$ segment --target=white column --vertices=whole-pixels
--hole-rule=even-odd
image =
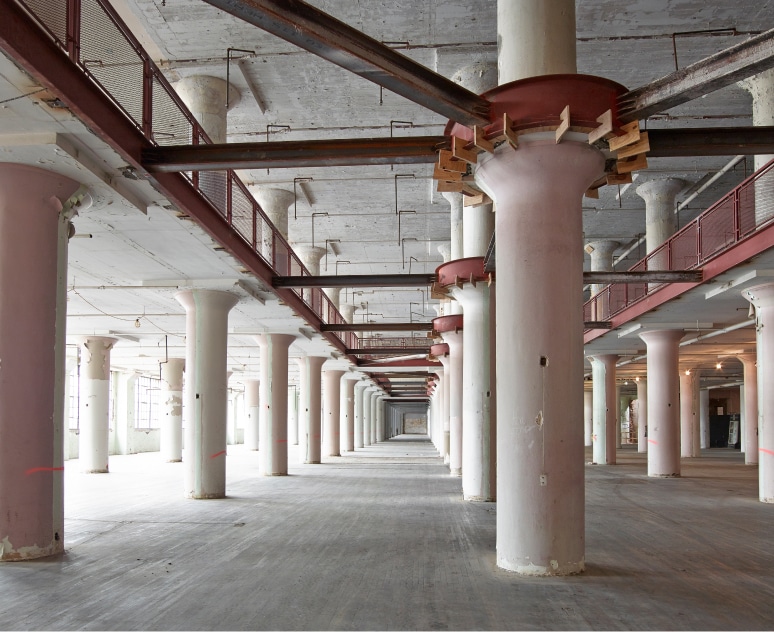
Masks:
[[[741,294],[756,307],[757,344],[756,348],[759,389],[758,394],[758,442],[759,464],[759,498],[761,502],[774,503],[774,390],[771,386],[774,382],[774,283],[767,283],[744,290]]]
[[[442,334],[443,341],[449,345],[449,458],[450,475],[455,476],[462,476],[462,452],[463,412],[462,408],[463,400],[463,333],[450,331]]]
[[[354,450],[363,448],[364,444],[363,438],[364,434],[364,397],[367,386],[367,382],[358,382],[355,387],[355,409],[354,432]]]
[[[287,408],[288,374],[288,352],[290,345],[296,340],[294,335],[270,333],[261,335],[256,337],[261,347],[260,414],[260,430],[259,469],[264,476],[283,476],[288,474],[288,444],[287,429],[288,425]]]
[[[709,414],[709,389],[704,389],[700,391],[700,427],[701,441],[700,446],[702,449],[706,449],[710,447]]]
[[[320,260],[325,255],[326,249],[321,247],[302,244],[295,244],[292,246],[295,253],[306,268],[311,276],[318,276],[320,273]],[[305,302],[311,305],[312,299],[312,289],[303,289],[302,295]]]
[[[642,453],[647,452],[647,429],[648,419],[647,396],[647,381],[645,377],[641,377],[636,381],[637,389],[638,413],[638,452]]]
[[[308,397],[307,392],[309,388],[307,377],[308,373],[307,366],[306,357],[298,357],[293,359],[297,362],[299,373],[298,396],[298,435],[299,455],[305,460],[308,452],[308,439],[307,435],[309,422]]]
[[[340,442],[341,410],[340,406],[341,380],[344,372],[340,370],[327,370],[323,372],[324,382],[324,414],[323,429],[324,433],[323,456],[340,456]]]
[[[245,446],[247,450],[256,451],[260,449],[259,436],[260,402],[260,380],[250,379],[244,381],[247,413],[247,418],[245,427],[244,440]]]
[[[64,550],[63,472],[64,468],[63,435],[67,435],[64,414],[66,296],[68,237],[72,228],[70,221],[72,210],[67,200],[80,188],[78,183],[63,176],[34,167],[5,163],[0,163],[0,312],[0,359],[2,363],[2,378],[0,382],[0,543],[0,560],[25,560],[57,554]],[[24,420],[22,433],[19,421]]]
[[[744,380],[743,390],[744,396],[744,415],[745,419],[744,428],[745,464],[755,464],[759,463],[758,428],[758,384],[757,355],[752,353],[737,356],[742,363]]]
[[[491,454],[490,449],[491,426],[490,407],[491,395],[489,315],[489,288],[486,283],[478,283],[475,287],[469,284],[453,290],[454,297],[463,307],[465,329],[462,338],[462,379],[461,383],[462,399],[461,431],[462,441],[461,467],[463,499],[475,501],[492,501],[494,492],[490,479]]]
[[[647,182],[637,187],[636,193],[645,200],[646,212],[645,226],[646,248],[647,253],[651,253],[665,242],[676,232],[677,220],[675,213],[677,195],[686,187],[686,181],[674,178],[666,178]],[[666,268],[666,261],[658,263],[662,268]]]
[[[80,377],[80,427],[79,458],[82,470],[87,473],[105,473],[109,471],[108,462],[109,445],[110,351],[118,339],[110,337],[85,337],[80,340],[82,351]]]
[[[452,193],[446,192],[441,194],[449,202],[450,206],[451,237],[450,246],[450,260],[455,260],[463,258],[463,197],[461,193]]]
[[[451,363],[448,355],[438,358],[443,367],[442,377],[442,407],[441,411],[442,419],[442,435],[441,439],[442,445],[441,454],[447,466],[450,461],[450,416],[451,388],[450,383]]]
[[[248,189],[270,221],[283,237],[288,241],[288,208],[294,203],[295,197],[293,193],[283,189],[254,185],[249,185]],[[261,245],[261,253],[265,260],[273,264],[274,260],[274,244],[272,232],[264,229],[261,224],[258,237]]]
[[[376,438],[377,442],[381,442],[385,440],[385,397],[380,395],[377,399],[376,414],[376,429],[377,427]]]
[[[288,441],[289,445],[298,445],[299,443],[298,405],[298,390],[296,386],[288,384]]]
[[[355,448],[355,390],[356,378],[350,375],[343,377],[341,387],[340,410],[342,411],[340,429],[340,451],[353,452]]]
[[[593,445],[593,383],[591,389],[584,387],[584,445],[588,447]]]
[[[306,356],[303,367],[304,379],[302,383],[305,389],[301,392],[302,406],[305,417],[306,452],[305,463],[310,464],[319,464],[321,460],[321,427],[322,365],[328,358],[319,356]]]
[[[178,462],[182,460],[182,429],[183,407],[183,381],[185,360],[181,358],[169,358],[167,362],[161,364],[161,386],[162,416],[160,438],[160,451],[163,460],[167,462]]]
[[[590,357],[592,364],[593,396],[593,434],[592,438],[593,452],[592,463],[597,464],[616,464],[616,427],[618,420],[618,403],[616,391],[616,363],[619,356],[612,354],[603,354]]]
[[[377,413],[379,401],[381,393],[381,389],[376,389],[371,399],[370,424],[370,437],[371,445],[375,445],[378,441],[378,424]]]
[[[227,142],[227,110],[226,106],[228,85],[224,80],[216,77],[204,75],[197,75],[184,78],[174,84],[175,90],[210,138],[213,143],[223,144]],[[239,92],[232,87],[228,95],[229,109],[233,108],[239,101]]]
[[[695,369],[685,369],[680,372],[680,435],[681,457],[691,458],[700,456],[699,398],[699,371]]]
[[[740,86],[747,90],[752,96],[752,120],[754,126],[774,126],[774,69],[770,69],[739,83]],[[755,185],[755,216],[756,224],[760,224],[772,217],[771,197],[774,192],[771,177],[759,182]],[[756,171],[760,169],[774,158],[774,154],[762,154],[754,156],[754,167]]]
[[[648,475],[654,477],[680,477],[680,419],[679,396],[679,342],[684,335],[683,330],[657,330],[639,334],[647,346],[648,416]]]
[[[371,402],[376,388],[372,386],[368,386],[364,392],[363,407],[363,445],[366,447],[371,445]]]
[[[227,388],[227,347],[228,313],[238,301],[238,297],[227,292],[213,290],[195,289],[178,292],[175,297],[186,310],[186,378],[184,388],[185,441],[184,446],[184,492],[187,497],[199,499],[225,497]]]

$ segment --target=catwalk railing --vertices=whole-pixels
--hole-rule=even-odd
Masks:
[[[667,241],[628,270],[635,271],[660,270],[689,270],[701,267],[709,261],[729,250],[763,228],[770,226],[774,215],[774,160],[755,173],[700,215],[677,232]],[[662,288],[664,284],[652,283],[612,284],[605,287],[584,304],[584,320],[607,320]]]
[[[137,128],[147,140],[155,145],[210,144],[211,140],[141,45],[109,3],[104,0],[17,0],[71,60],[123,113]],[[310,274],[281,233],[276,229],[233,170],[187,173],[183,174],[203,198],[225,219],[228,224],[274,271],[277,276],[306,276]],[[326,324],[342,324],[346,322],[333,304],[320,288],[292,289]],[[357,348],[357,336],[351,332],[334,332],[347,348]]]

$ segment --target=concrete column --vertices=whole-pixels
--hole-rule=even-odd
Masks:
[[[774,388],[770,388],[774,381],[774,283],[767,283],[744,290],[741,294],[756,307],[756,316],[757,342],[756,349],[759,387],[758,396],[758,434],[759,470],[759,497],[761,502],[774,503]]]
[[[310,464],[319,464],[321,460],[321,427],[322,365],[329,358],[318,356],[307,356],[302,371],[305,375],[303,382],[304,389],[301,393],[302,405],[305,415],[306,452],[305,463]]]
[[[616,391],[616,363],[619,357],[614,354],[603,354],[590,357],[592,364],[593,394],[593,434],[592,438],[593,452],[592,463],[597,464],[616,464],[616,426],[618,422],[618,403]]]
[[[261,347],[261,361],[259,439],[260,444],[259,459],[259,469],[264,476],[282,476],[288,474],[288,440],[287,431],[288,425],[287,404],[288,382],[288,349],[295,340],[295,336],[287,334],[271,334],[255,336]]]
[[[637,187],[636,193],[644,199],[646,207],[646,218],[645,222],[646,236],[646,253],[651,253],[665,242],[676,232],[677,220],[675,213],[677,195],[686,187],[686,182],[680,179],[672,178],[666,178],[647,182]],[[666,268],[666,262],[655,262],[662,267]]]
[[[463,197],[461,193],[450,192],[446,192],[442,194],[450,205],[451,236],[450,245],[450,260],[455,260],[463,258],[463,246],[464,242],[463,235]]]
[[[371,401],[374,395],[375,387],[369,385],[364,392],[363,409],[363,445],[366,447],[371,445]]]
[[[694,369],[684,369],[680,373],[680,447],[681,457],[691,458],[700,456],[699,400],[699,371]]]
[[[377,427],[376,438],[377,442],[381,442],[386,440],[385,427],[385,397],[380,395],[377,399],[376,412],[376,429]]]
[[[312,276],[318,276],[320,273],[320,260],[325,254],[325,248],[302,244],[297,244],[292,246],[295,253]],[[311,304],[312,298],[312,289],[304,289],[302,292],[303,299],[309,304]]]
[[[744,385],[739,387],[740,409],[739,431],[740,443],[740,452],[745,455],[746,452],[746,438],[745,434],[746,432],[745,397]]]
[[[505,253],[498,256],[496,314],[498,331],[507,332],[508,352],[497,353],[497,384],[508,386],[497,390],[498,426],[497,430],[498,500],[497,525],[497,562],[500,567],[525,574],[558,575],[581,572],[584,567],[584,494],[582,322],[568,327],[567,314],[582,313],[582,227],[581,198],[589,185],[603,170],[604,157],[585,143],[537,141],[520,143],[518,151],[504,150],[480,158],[475,177],[497,204],[496,229],[498,243],[508,243]],[[549,3],[553,9],[560,6],[572,13],[574,2]],[[513,16],[521,13],[524,3],[512,6]],[[529,2],[531,10],[545,3]],[[507,3],[499,2],[498,13]]]
[[[593,445],[593,388],[584,388],[584,445],[588,447]],[[584,382],[584,387],[588,383]]]
[[[336,287],[334,288],[323,288],[323,291],[328,298],[336,309],[338,312],[339,306],[341,288]]]
[[[224,80],[216,77],[203,75],[197,75],[184,78],[174,84],[175,90],[210,138],[214,144],[227,143],[227,110],[226,106],[228,85]],[[239,101],[239,92],[232,86],[228,95],[229,109],[233,108]]]
[[[354,444],[353,449],[357,450],[363,448],[364,444],[363,439],[364,417],[364,397],[367,386],[367,382],[359,382],[355,385],[354,402]]]
[[[497,0],[497,27],[499,84],[503,84],[537,75],[560,74],[573,74],[577,72],[575,43],[576,33],[574,0],[521,0],[517,3],[510,0]]]
[[[747,90],[752,96],[752,118],[754,126],[774,126],[774,69],[770,69],[739,83],[740,86]],[[769,177],[766,181],[759,181],[755,187],[755,217],[756,225],[768,220],[772,217],[771,202],[774,187]],[[774,154],[763,154],[754,156],[754,167],[756,171],[760,169],[774,158]]]
[[[341,416],[340,400],[341,388],[341,381],[344,371],[338,370],[327,370],[323,372],[324,386],[324,418],[323,427],[324,435],[323,456],[340,456],[340,438]]]
[[[492,456],[490,452],[491,424],[490,409],[491,393],[489,315],[489,287],[484,283],[478,283],[475,287],[469,284],[453,290],[454,297],[463,307],[465,332],[462,336],[462,418],[462,444],[461,467],[463,499],[475,501],[492,501],[494,490],[491,486],[490,473]]]
[[[341,416],[340,433],[340,447],[341,451],[351,452],[354,451],[355,428],[355,389],[356,379],[350,375],[342,378],[341,388],[340,409],[343,413]]]
[[[433,402],[435,421],[432,440],[441,457],[444,457],[443,448],[444,450],[444,419],[443,421],[444,378],[445,370],[443,368],[435,370],[438,377],[433,397]]]
[[[0,359],[3,363],[0,383],[0,540],[0,560],[25,560],[57,554],[64,550],[63,473],[66,290],[68,237],[71,230],[72,205],[68,200],[79,188],[78,183],[63,176],[34,167],[0,163]]]
[[[637,390],[638,414],[638,452],[642,453],[647,452],[647,426],[648,420],[647,397],[647,380],[643,377],[636,380]]]
[[[287,404],[288,408],[288,441],[289,445],[298,445],[299,443],[298,405],[298,390],[296,386],[288,384],[288,400]]]
[[[701,441],[700,446],[702,449],[706,449],[710,447],[709,416],[709,389],[704,389],[700,391],[700,431]]]
[[[463,445],[462,441],[463,423],[463,332],[449,332],[442,333],[443,341],[449,345],[449,457],[450,475],[455,476],[462,476],[462,455]]]
[[[306,394],[309,388],[307,378],[308,372],[306,368],[306,357],[298,357],[294,359],[297,364],[299,371],[298,398],[298,437],[299,453],[305,460],[308,450],[308,439],[307,434],[309,422],[308,397]]]
[[[442,444],[441,455],[444,459],[444,463],[448,465],[450,461],[450,425],[451,391],[450,383],[451,365],[449,356],[438,357],[443,366],[442,383],[442,407],[441,411],[442,421],[442,435],[441,440]]]
[[[750,465],[759,463],[758,436],[758,384],[757,355],[753,353],[748,353],[737,356],[743,365],[744,386],[743,384],[744,404],[743,408],[745,420],[743,431],[744,431],[745,463]]]
[[[258,203],[270,221],[286,240],[288,240],[288,218],[289,206],[294,203],[295,197],[293,193],[283,189],[254,185],[249,185],[248,190]],[[274,260],[274,245],[271,230],[264,231],[261,225],[259,238],[261,245],[261,255],[272,264]]]
[[[379,441],[378,434],[378,420],[377,415],[379,400],[381,393],[381,389],[376,389],[371,399],[370,424],[370,440],[372,445],[374,445]]]
[[[588,241],[584,249],[590,255],[590,270],[608,272],[613,270],[613,256],[615,251],[620,245],[619,241],[607,240]],[[591,284],[591,295],[593,296],[603,289],[608,284]]]
[[[110,430],[109,408],[110,392],[110,351],[118,339],[110,337],[85,337],[79,340],[81,345],[80,396],[80,424],[79,457],[82,470],[87,473],[105,473],[109,471],[108,462]]]
[[[238,301],[238,297],[230,293],[214,290],[195,289],[178,292],[175,297],[186,310],[186,378],[184,388],[185,441],[184,446],[184,492],[187,497],[200,499],[225,497],[227,389],[227,346],[228,314]]]
[[[247,450],[256,451],[260,449],[259,437],[260,431],[260,426],[259,422],[260,416],[260,380],[250,379],[244,381],[247,413],[247,417],[245,426],[244,443]]]
[[[657,330],[639,334],[647,346],[648,416],[648,475],[654,477],[680,477],[680,422],[679,399],[679,342],[684,335],[683,330]]]
[[[167,362],[161,363],[161,386],[162,416],[160,438],[160,451],[163,460],[167,462],[178,462],[182,460],[183,377],[185,364],[185,360],[181,358],[169,358]]]

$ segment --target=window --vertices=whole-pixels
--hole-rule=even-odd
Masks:
[[[157,378],[142,376],[138,376],[136,384],[136,406],[135,427],[139,429],[160,428],[161,412],[161,380]]]

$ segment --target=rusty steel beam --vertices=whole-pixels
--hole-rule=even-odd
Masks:
[[[676,271],[668,271],[648,270],[646,271],[606,272],[584,272],[583,277],[584,283],[602,284],[641,283],[695,283],[703,281],[703,275],[702,270]]]
[[[338,287],[342,288],[365,287],[422,287],[431,285],[436,279],[436,274],[403,274],[361,275],[291,276],[274,277],[272,282],[274,288],[311,288],[315,287],[326,288]]]
[[[584,329],[612,329],[612,321],[584,321]]]
[[[397,137],[251,143],[236,143],[201,145],[162,146],[149,148],[142,152],[143,167],[150,172],[170,172],[236,169],[293,168],[434,163],[437,159],[439,150],[450,148],[450,139],[446,136],[411,136]]]
[[[447,118],[468,126],[489,124],[490,102],[481,97],[344,23],[300,0],[204,0],[210,4],[234,16],[266,31],[433,111]]]
[[[774,126],[761,126],[759,127],[693,128],[681,129],[648,129],[650,149],[647,153],[648,157],[674,157],[744,155],[774,154]]]
[[[425,354],[429,353],[429,347],[376,347],[372,348],[349,348],[344,351],[348,355],[390,355],[399,354],[404,355]]]
[[[645,118],[690,101],[774,67],[774,28],[737,44],[648,84],[625,93],[617,99],[620,121],[629,122]]]
[[[320,331],[347,331],[362,332],[409,331],[432,331],[433,326],[431,322],[409,322],[404,323],[375,323],[347,324],[323,324]]]

